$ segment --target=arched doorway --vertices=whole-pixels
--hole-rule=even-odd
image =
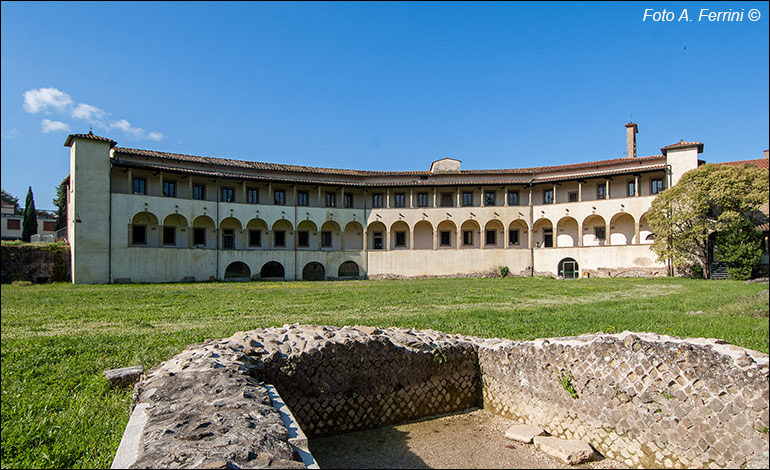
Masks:
[[[266,262],[261,269],[260,274],[261,279],[266,280],[283,280],[285,276],[284,268],[281,263],[274,261]]]
[[[345,261],[339,266],[338,271],[338,277],[343,278],[359,277],[359,268],[357,264],[353,261]]]
[[[325,271],[324,267],[321,263],[315,262],[310,262],[303,267],[302,281],[317,281],[324,280],[325,276]]]
[[[558,267],[558,274],[561,278],[566,279],[575,279],[579,278],[579,267],[577,261],[572,258],[564,258],[559,262]]]
[[[251,276],[250,269],[244,262],[237,261],[228,265],[225,271],[224,278],[227,280],[250,280]]]

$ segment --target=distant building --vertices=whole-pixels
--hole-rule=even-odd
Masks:
[[[0,232],[2,240],[20,240],[22,236],[23,213],[19,207],[3,199],[0,213],[1,219],[0,228]],[[43,210],[37,210],[38,230],[37,234],[42,242],[48,240],[53,241],[56,231],[56,223],[57,219],[55,213]]]
[[[73,283],[106,283],[130,279],[135,282],[167,282],[237,278],[285,279],[289,280],[370,277],[454,275],[493,272],[506,265],[516,275],[547,274],[570,278],[585,275],[666,275],[666,266],[650,249],[653,237],[645,217],[657,193],[676,183],[685,172],[698,166],[703,143],[682,141],[662,148],[660,155],[636,157],[636,123],[626,124],[627,157],[581,163],[516,169],[461,170],[461,161],[449,158],[434,161],[428,171],[376,171],[321,168],[205,157],[119,147],[115,141],[89,133],[68,135],[64,146],[70,147],[70,172],[68,194],[68,230],[71,247]]]

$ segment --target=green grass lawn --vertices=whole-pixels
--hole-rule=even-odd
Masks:
[[[330,325],[362,325],[425,328],[471,335],[524,339],[598,332],[643,331],[687,337],[716,337],[749,348],[768,353],[768,295],[756,295],[769,285],[726,281],[700,281],[685,279],[583,279],[569,282],[550,279],[510,278],[332,282],[236,283],[81,286],[58,284],[2,287],[2,467],[109,467],[128,419],[131,390],[112,390],[100,373],[106,369],[142,364],[148,370],[191,344],[210,338],[228,337],[237,331],[297,322]]]

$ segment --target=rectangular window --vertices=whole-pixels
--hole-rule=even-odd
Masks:
[[[544,231],[544,237],[543,239],[544,247],[553,247],[553,229],[551,228],[546,228],[542,231]]]
[[[336,207],[336,193],[331,192],[327,192],[325,195],[326,201],[326,207]]]
[[[205,246],[206,244],[205,228],[193,228],[193,245],[200,246]]]
[[[254,247],[260,247],[261,245],[261,230],[250,230],[249,233],[249,246]]]
[[[442,193],[441,196],[441,207],[451,207],[454,205],[453,202],[453,194],[451,193]]]
[[[248,203],[253,204],[258,204],[259,202],[259,190],[256,188],[248,188],[247,191],[247,199]]]
[[[278,231],[274,231],[274,246],[281,247],[285,247],[285,231],[279,230]]]
[[[298,238],[297,241],[298,247],[309,247],[309,232],[307,231],[298,231],[297,234]]]
[[[43,221],[43,230],[44,232],[55,231],[56,229],[56,222],[47,221]]]
[[[426,193],[418,193],[417,196],[417,206],[420,207],[428,207],[428,194]]]
[[[22,222],[18,219],[8,219],[7,224],[7,228],[10,230],[19,230],[20,228],[20,222]]]
[[[396,235],[395,244],[396,247],[405,247],[406,245],[406,232],[402,231],[399,231],[394,234]]]
[[[285,191],[283,190],[275,190],[274,193],[274,204],[277,205],[285,205]]]
[[[606,228],[604,227],[595,227],[595,237],[600,240],[604,240],[606,232],[605,233]]]
[[[451,246],[451,238],[450,240],[451,232],[449,231],[441,231],[440,234],[440,245],[443,246]]]
[[[234,244],[235,238],[233,229],[223,229],[223,249],[233,249],[235,248]]]
[[[569,192],[568,195],[568,201],[571,202],[578,202],[578,192]]]
[[[193,187],[193,198],[196,200],[205,200],[205,185],[201,184],[194,184]]]
[[[176,197],[175,186],[175,182],[169,181],[164,181],[163,184],[163,195],[166,197]]]
[[[496,245],[496,231],[494,230],[487,230],[486,233],[486,245]]]
[[[554,194],[553,189],[548,189],[543,191],[543,203],[546,204],[552,204],[554,201]]]
[[[372,197],[372,207],[375,208],[382,208],[383,206],[383,195],[381,194],[373,194]]]
[[[606,199],[606,185],[603,183],[599,184],[597,184],[597,199]]]
[[[233,202],[234,200],[234,192],[233,188],[222,187],[221,190],[221,202]]]
[[[132,245],[146,245],[146,226],[142,225],[132,225]]]
[[[655,179],[651,179],[651,194],[657,194],[663,190],[664,189],[663,184],[663,179],[659,178]]]
[[[374,232],[373,235],[373,249],[378,250],[382,250],[383,248],[383,236],[382,232]]]
[[[636,195],[635,181],[629,181],[627,185],[627,195],[628,197],[632,197]]]
[[[519,192],[517,191],[509,191],[508,194],[508,204],[513,206],[514,205],[519,205]]]
[[[519,230],[509,230],[509,245],[519,245]]]
[[[142,178],[134,178],[133,185],[133,193],[136,194],[146,194],[145,188],[146,186],[146,180]]]
[[[405,194],[403,193],[397,193],[396,192],[394,201],[395,203],[395,207],[397,208],[401,208],[405,207]]]
[[[471,192],[463,192],[462,195],[462,205],[467,207],[468,206],[472,206],[473,204],[473,193]]]
[[[463,245],[472,245],[473,243],[473,232],[468,230],[464,230],[466,231],[463,231]]]
[[[485,206],[495,206],[496,204],[496,193],[494,192],[485,192]]]
[[[176,244],[175,239],[175,233],[176,231],[174,226],[169,227],[163,226],[163,245],[172,245],[172,246]]]
[[[353,206],[353,195],[351,194],[345,194],[344,197],[344,204],[345,208],[352,208]]]
[[[322,247],[325,248],[331,248],[332,246],[332,232],[330,231],[322,231],[321,236],[322,234]]]
[[[308,206],[309,204],[308,192],[306,191],[298,191],[297,194],[297,205],[300,206]]]

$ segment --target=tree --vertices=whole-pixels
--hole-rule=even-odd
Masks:
[[[68,188],[66,184],[62,183],[57,186],[56,193],[56,197],[53,201],[53,203],[57,208],[57,213],[56,230],[62,229],[67,226],[67,190]]]
[[[750,220],[742,219],[733,224],[727,229],[717,233],[716,242],[720,261],[728,262],[728,274],[731,279],[740,280],[750,279],[753,269],[758,263],[762,254],[761,244],[762,240],[762,234]]]
[[[22,240],[26,242],[30,241],[31,236],[38,233],[37,212],[35,208],[33,193],[30,185],[26,198],[22,226]]]
[[[706,164],[684,174],[676,185],[661,192],[653,202],[646,217],[655,236],[652,250],[662,259],[669,259],[674,266],[700,265],[705,275],[709,276],[708,255],[708,236],[715,231],[731,235],[721,238],[728,243],[754,243],[750,237],[735,235],[744,232],[746,225],[742,221],[747,221],[753,227],[764,215],[757,209],[768,200],[768,173],[754,166],[719,166],[712,164]]]

